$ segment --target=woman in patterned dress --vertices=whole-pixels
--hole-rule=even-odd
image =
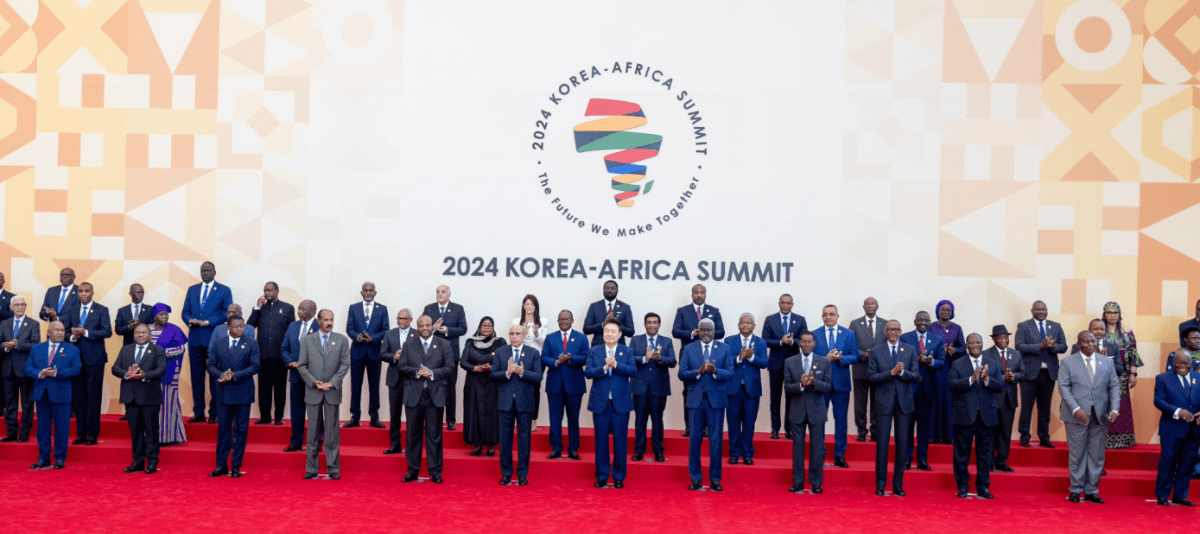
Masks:
[[[936,307],[937,321],[930,325],[928,330],[931,335],[939,336],[944,342],[945,357],[947,365],[935,372],[938,388],[933,408],[933,427],[931,437],[931,443],[953,444],[953,436],[951,421],[951,397],[947,385],[948,372],[954,360],[966,354],[964,335],[961,327],[952,321],[955,316],[955,306],[950,300],[941,300]]]
[[[160,446],[175,445],[186,441],[179,391],[179,381],[183,358],[187,341],[187,337],[179,327],[169,323],[171,308],[162,302],[153,307],[156,321],[150,326],[151,342],[163,348],[167,356],[167,367],[162,379],[163,404],[160,413]]]
[[[1109,427],[1106,449],[1130,448],[1136,445],[1131,403],[1130,390],[1137,385],[1137,368],[1144,365],[1138,354],[1134,332],[1123,327],[1120,305],[1110,301],[1103,306],[1103,320],[1105,327],[1105,343],[1107,356],[1122,365],[1126,371],[1118,380],[1120,388],[1121,398],[1118,418]]]

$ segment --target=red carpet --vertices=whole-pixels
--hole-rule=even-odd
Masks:
[[[37,452],[35,443],[0,443],[0,479],[6,488],[19,490],[22,525],[36,531],[60,531],[64,527],[111,531],[126,524],[169,525],[172,530],[248,527],[263,531],[332,528],[336,531],[394,531],[415,521],[439,525],[439,529],[526,531],[642,531],[698,525],[700,530],[776,531],[782,529],[849,532],[959,529],[984,514],[996,531],[1128,527],[1135,531],[1195,532],[1200,516],[1198,509],[1155,507],[1152,492],[1157,446],[1108,453],[1109,474],[1100,485],[1106,505],[1066,502],[1065,443],[1053,450],[1013,448],[1014,474],[993,474],[994,502],[954,498],[949,446],[931,446],[932,472],[911,471],[906,474],[907,498],[873,496],[873,443],[851,443],[847,456],[851,469],[827,468],[824,495],[790,495],[790,442],[757,437],[756,466],[724,466],[724,493],[686,491],[686,442],[677,430],[667,432],[667,463],[631,462],[625,490],[593,489],[591,432],[584,430],[583,461],[547,460],[546,429],[535,434],[529,487],[500,487],[497,458],[470,457],[459,432],[446,432],[446,484],[398,482],[404,471],[404,457],[380,454],[387,445],[386,431],[368,428],[343,430],[343,480],[302,481],[304,453],[283,453],[289,427],[251,426],[243,479],[206,478],[214,463],[215,425],[188,425],[189,444],[164,449],[158,475],[121,473],[130,460],[127,428],[113,416],[105,416],[101,445],[70,447],[66,470],[30,471]],[[499,510],[507,497],[535,508],[506,518]],[[71,506],[61,505],[62,495],[71,495]]]

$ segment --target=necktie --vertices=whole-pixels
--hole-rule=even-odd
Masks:
[[[1094,376],[1095,372],[1092,363],[1092,359],[1093,358],[1089,357],[1085,359],[1090,379],[1094,380]]]
[[[13,335],[14,340],[16,338],[19,332],[21,324],[21,319],[18,319],[14,321]]]
[[[138,350],[135,356],[135,364],[140,365],[142,358],[144,353],[145,347],[139,345]]]
[[[444,316],[446,312],[446,308],[445,306],[441,306],[440,309],[440,316],[444,317]]]
[[[706,362],[709,361],[710,353],[710,346],[705,344],[704,348],[703,355]]]
[[[789,315],[784,315],[782,319],[783,333],[786,336],[789,330]]]
[[[925,337],[922,333],[919,337],[919,347],[921,352],[924,353],[925,351]]]
[[[566,353],[569,339],[569,336],[565,333],[562,334],[563,342],[563,352]]]
[[[230,349],[234,348],[236,346],[238,339],[236,338],[230,338]]]
[[[200,301],[200,307],[203,308],[208,297],[209,293],[209,284],[203,284],[203,289]]]
[[[1046,337],[1046,333],[1045,326],[1043,320],[1038,322],[1039,331],[1041,335],[1041,339],[1044,340]],[[1043,365],[1047,364],[1047,358],[1044,349],[1041,352],[1041,359]]]
[[[430,344],[428,340],[427,340],[423,342],[423,347],[425,352],[428,353],[428,352],[430,348]]]
[[[745,338],[743,338],[743,349],[744,349],[748,348],[748,340]]]
[[[656,337],[651,337],[649,341],[650,341],[651,351],[657,350],[657,346]]]
[[[979,368],[979,360],[972,358],[972,363],[975,371],[977,371]]]
[[[697,306],[696,308],[696,312],[697,318],[698,320],[702,319],[702,313],[703,307],[701,306]]]
[[[868,322],[868,330],[869,334],[872,339],[874,338],[874,330],[873,326],[874,322],[874,319],[869,319]]]
[[[80,325],[82,326],[84,322],[86,319],[88,307],[86,305],[82,307],[80,315]]]
[[[1190,384],[1186,376],[1184,375],[1177,375],[1180,377],[1181,383],[1185,391],[1185,392],[1190,388]]]
[[[613,312],[613,306],[611,302],[609,303],[608,304],[608,314],[612,314]]]
[[[894,344],[891,348],[892,365],[895,366],[897,362],[898,357],[897,356],[897,348]]]
[[[328,334],[323,334],[321,335],[322,343],[322,349],[326,348],[328,341]]]
[[[59,299],[56,311],[57,313],[61,313],[62,309],[64,305],[66,296],[68,291],[64,286],[60,290],[60,299]]]
[[[52,363],[55,352],[57,347],[57,343],[50,343],[47,359],[47,368],[52,367]]]
[[[302,342],[304,336],[308,334],[310,329],[308,322],[303,322],[300,329],[299,334],[298,340]]]
[[[132,313],[133,319],[137,319],[140,315],[140,305],[136,304],[134,304],[132,309]]]
[[[803,361],[803,370],[807,372],[811,369],[811,363],[809,355],[805,355]]]
[[[828,347],[831,351],[835,345],[834,330],[831,328],[827,328]]]
[[[369,325],[370,321],[371,313],[371,309],[372,307],[370,303],[364,303],[364,316],[366,324]]]

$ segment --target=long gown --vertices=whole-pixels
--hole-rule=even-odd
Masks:
[[[929,328],[929,334],[941,337],[945,344],[954,347],[953,357],[948,359],[946,365],[935,372],[935,379],[937,383],[937,392],[933,405],[931,441],[945,443],[953,443],[953,430],[951,422],[951,397],[947,383],[949,370],[954,360],[966,354],[964,338],[961,327],[954,322],[950,322],[948,327],[944,327],[938,322],[933,322]]]
[[[474,340],[467,340],[459,365],[467,371],[463,392],[464,417],[463,422],[463,439],[467,444],[479,446],[493,446],[499,443],[499,418],[497,408],[498,396],[496,383],[490,378],[490,371],[473,372],[474,366],[493,362],[494,351],[506,344],[501,338],[495,337],[485,349],[477,348]]]
[[[158,328],[154,325],[150,326],[151,342],[163,348],[167,356],[167,365],[162,381],[163,403],[160,412],[160,443],[182,443],[187,441],[179,393],[179,381],[185,349],[186,337],[178,327],[168,324],[163,328]]]
[[[1136,443],[1130,393],[1128,385],[1128,372],[1118,378],[1121,400],[1118,418],[1109,426],[1106,444],[1106,449],[1117,449],[1133,447]],[[1110,352],[1109,356],[1120,360],[1126,370],[1143,365],[1137,350],[1136,341],[1133,331],[1125,331],[1123,336],[1108,331],[1105,336],[1105,346],[1115,346],[1118,352],[1115,356]]]

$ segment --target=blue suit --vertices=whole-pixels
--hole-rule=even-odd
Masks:
[[[518,462],[516,474],[519,478],[524,478],[528,475],[531,446],[532,418],[536,408],[539,384],[542,378],[542,359],[536,350],[528,346],[522,346],[519,354],[514,354],[514,348],[508,344],[496,349],[490,376],[497,384],[497,409],[499,416],[500,438],[500,464],[503,477],[513,476],[512,451],[514,423],[516,427],[518,450]],[[525,368],[521,374],[507,375],[508,362],[515,362]]]
[[[945,392],[948,397],[947,376],[949,367],[944,348],[944,341],[941,336],[933,335],[927,330],[925,334],[925,352],[934,358],[932,364],[918,364],[920,380],[912,384],[915,407],[915,415],[910,422],[910,432],[916,439],[915,451],[918,462],[928,462],[928,446],[933,433],[933,424],[939,404],[939,398]],[[900,342],[905,343],[917,349],[918,359],[922,355],[918,331],[914,330],[900,335]],[[911,463],[914,448],[910,446],[906,463]],[[915,433],[911,430],[915,425]]]
[[[645,358],[648,352],[652,352],[651,342],[646,334],[631,338],[629,345],[633,352],[638,372],[632,382],[632,391],[635,407],[635,454],[644,456],[646,449],[646,428],[648,419],[651,425],[651,447],[656,457],[664,456],[664,429],[663,414],[667,400],[671,393],[669,370],[677,365],[672,339],[656,334],[653,346],[658,348],[662,361],[654,361]]]
[[[699,340],[699,337],[692,337],[692,331],[697,330],[701,319],[697,318],[697,310],[694,303],[678,308],[675,315],[671,335],[676,339],[680,340],[681,345],[680,352],[688,345]],[[725,333],[719,309],[706,304],[702,306],[701,313],[704,318],[711,319],[714,323],[714,340],[719,340],[725,338]],[[684,405],[685,424],[685,435],[689,435],[691,427],[692,409]],[[687,395],[691,383],[684,381],[684,394]]]
[[[723,342],[714,339],[706,357],[702,343],[693,343],[683,348],[678,371],[679,378],[690,386],[687,390],[685,406],[691,410],[695,432],[691,432],[689,444],[689,476],[694,483],[701,480],[700,450],[704,437],[701,429],[708,429],[710,467],[709,474],[710,483],[720,482],[722,466],[722,420],[728,397],[725,385],[733,376],[735,357]],[[705,362],[713,362],[717,372],[700,374],[700,370]]]
[[[288,378],[291,396],[289,409],[292,433],[291,432],[290,445],[302,448],[305,435],[304,431],[305,427],[306,404],[304,400],[305,384],[300,378],[298,370],[288,366]],[[301,329],[305,321],[297,320],[289,325],[281,345],[281,356],[285,366],[299,361]],[[316,319],[313,317],[303,335],[307,335],[318,331]]]
[[[49,308],[56,311],[57,315],[61,315],[64,311],[69,309],[72,305],[79,303],[77,291],[78,286],[72,285],[69,289],[66,296],[62,301],[61,307],[59,304],[61,295],[63,290],[63,286],[57,285],[47,289],[42,307],[38,311],[37,316],[44,321],[50,322],[49,318],[44,312],[44,308]]]
[[[1154,404],[1161,412],[1159,429],[1161,452],[1157,473],[1155,491],[1157,498],[1166,499],[1173,495],[1177,499],[1187,499],[1191,474],[1196,465],[1197,449],[1200,444],[1200,428],[1194,421],[1190,423],[1175,418],[1175,412],[1180,409],[1195,413],[1200,412],[1200,372],[1189,372],[1191,387],[1186,390],[1174,370],[1157,375],[1154,393]]]
[[[203,284],[196,284],[188,288],[180,318],[187,324],[192,320],[208,321],[210,325],[202,327],[188,327],[188,357],[192,389],[194,417],[203,419],[206,405],[205,382],[209,345],[214,327],[225,323],[227,319],[227,309],[233,302],[231,289],[214,281],[207,297],[202,304]],[[207,381],[209,391],[216,391],[216,380],[209,376]]]
[[[733,376],[726,384],[728,396],[728,404],[726,412],[729,430],[729,457],[749,459],[754,456],[753,437],[762,394],[761,371],[769,366],[768,346],[763,338],[752,335],[748,343],[753,346],[753,356],[738,363],[737,358],[742,346],[742,338],[741,333],[725,338],[725,343],[729,348],[734,364]]]
[[[70,341],[79,349],[81,364],[81,371],[73,382],[73,402],[76,415],[77,438],[97,439],[100,429],[100,419],[105,367],[108,360],[105,341],[112,336],[112,327],[108,309],[93,300],[87,307],[86,317],[81,318],[84,307],[78,301],[59,316],[65,327],[67,338],[71,338],[71,328],[82,326],[86,332],[85,336]]]
[[[794,313],[789,314],[789,318],[785,329],[781,313],[776,313],[765,317],[762,335],[768,346],[769,362],[768,367],[771,422],[771,432],[779,432],[783,426],[790,403],[782,403],[784,392],[784,363],[786,359],[799,353],[798,338],[801,333],[808,330],[805,318],[801,315]],[[782,345],[781,340],[786,334],[793,334],[791,345]]]
[[[593,336],[590,345],[595,346],[604,343],[602,334],[604,321],[606,320],[608,313],[606,300],[601,300],[591,304],[585,317],[583,330],[584,334]],[[632,311],[627,303],[614,299],[613,310],[614,317],[619,323],[622,336],[618,341],[618,345],[626,345],[625,337],[633,337],[635,331]]]
[[[362,386],[365,371],[368,384],[368,415],[371,422],[379,422],[380,394],[380,377],[382,362],[380,358],[380,350],[384,335],[390,328],[388,311],[386,306],[375,300],[369,322],[364,313],[364,303],[360,301],[348,307],[346,332],[351,342],[351,378],[350,423],[357,423],[361,417],[361,408]],[[358,342],[357,337],[363,333],[369,335],[373,341],[367,343]]]
[[[49,341],[32,346],[24,370],[27,377],[33,380],[33,398],[37,405],[38,422],[37,437],[39,452],[39,463],[49,463],[51,451],[51,434],[53,431],[54,457],[57,462],[65,462],[69,435],[69,422],[72,399],[71,380],[81,372],[81,362],[77,348],[65,342],[58,342],[52,364],[48,361]],[[38,378],[40,371],[49,367],[57,367],[57,373],[54,377]]]
[[[589,398],[588,409],[593,415],[595,438],[596,470],[597,481],[606,481],[611,474],[614,480],[623,481],[626,475],[629,413],[633,410],[632,398],[629,381],[636,375],[637,371],[632,352],[627,346],[616,345],[614,355],[617,366],[608,370],[604,370],[608,347],[602,344],[592,348],[584,370],[584,376],[593,380]],[[612,457],[609,456],[609,436],[612,436]]]
[[[576,453],[580,445],[579,416],[583,395],[587,389],[583,372],[590,350],[586,336],[576,331],[572,330],[567,333],[566,353],[571,355],[567,363],[557,365],[558,358],[564,353],[563,344],[563,331],[557,331],[548,335],[543,345],[541,356],[542,367],[546,370],[545,386],[549,407],[550,428],[549,435],[549,442],[554,453],[561,453],[563,448],[562,439],[562,419],[565,411],[568,423],[568,453]]]
[[[230,337],[216,339],[210,349],[207,371],[215,382],[226,370],[233,370],[233,381],[217,384],[213,391],[213,406],[217,410],[218,424],[218,438],[216,464],[218,468],[226,467],[232,450],[232,462],[228,467],[238,469],[242,464],[245,449],[249,418],[250,405],[255,401],[255,384],[253,378],[260,370],[259,345],[253,340],[242,336],[234,347],[230,347]]]
[[[831,350],[836,348],[841,354],[841,362],[830,361],[832,378],[832,389],[825,394],[826,404],[832,403],[835,426],[835,441],[834,454],[835,458],[843,458],[847,448],[848,414],[852,384],[851,377],[851,367],[859,361],[857,337],[852,330],[837,325],[833,348],[829,344],[827,327],[823,325],[812,330],[815,343],[814,352],[817,356],[826,357]]]

